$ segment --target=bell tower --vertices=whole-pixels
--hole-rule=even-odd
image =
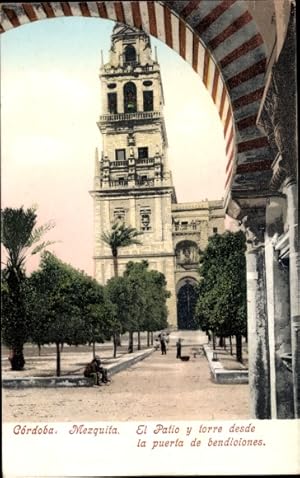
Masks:
[[[94,199],[94,252],[95,278],[104,285],[113,275],[113,266],[110,248],[101,240],[101,234],[105,231],[110,231],[114,221],[122,221],[144,233],[139,237],[143,245],[133,245],[119,250],[119,273],[122,274],[128,261],[148,260],[149,268],[162,272],[166,278],[171,297],[168,301],[169,319],[170,325],[176,325],[175,261],[172,234],[172,204],[177,202],[171,174],[167,161],[167,137],[163,113],[164,97],[160,69],[156,56],[153,58],[149,36],[143,32],[118,23],[113,28],[111,47],[109,54],[109,62],[101,66],[100,75],[102,98],[102,113],[97,124],[102,135],[103,149],[100,158],[96,150],[94,186],[91,194]]]

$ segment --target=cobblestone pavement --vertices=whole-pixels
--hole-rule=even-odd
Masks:
[[[73,421],[132,420],[184,420],[245,419],[249,418],[248,393],[248,385],[219,385],[212,382],[207,361],[204,356],[194,358],[192,351],[192,346],[187,343],[183,350],[184,355],[190,354],[190,359],[187,363],[176,359],[176,351],[172,340],[167,355],[161,355],[160,351],[154,352],[150,357],[113,377],[112,383],[108,386],[85,388],[36,389],[36,388],[19,390],[3,389],[2,394],[3,401],[2,410],[4,421]]]

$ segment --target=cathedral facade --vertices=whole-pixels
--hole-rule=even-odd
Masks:
[[[136,261],[147,260],[150,268],[160,271],[165,275],[171,296],[168,300],[168,322],[172,328],[194,328],[193,315],[194,285],[199,277],[198,268],[200,254],[205,249],[210,235],[224,232],[224,222],[225,212],[222,201],[203,201],[195,203],[178,203],[167,156],[168,143],[163,113],[164,98],[160,68],[156,56],[153,58],[149,36],[142,31],[138,31],[122,24],[116,24],[113,30],[109,62],[101,66],[100,75],[102,98],[102,113],[97,124],[102,135],[103,145],[101,156],[96,149],[94,186],[91,194],[94,200],[94,276],[101,284],[105,284],[114,274],[111,251],[101,238],[102,232],[108,232],[116,221],[122,221],[142,232],[141,239],[142,244],[125,247],[119,250],[119,269],[121,275],[130,260]]]

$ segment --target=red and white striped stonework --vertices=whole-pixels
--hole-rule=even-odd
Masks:
[[[3,3],[1,7],[1,20],[0,29],[1,33],[29,22],[61,16],[79,16],[107,18],[139,28],[163,41],[185,59],[201,77],[215,104],[223,125],[227,157],[226,172],[227,176],[225,189],[233,188],[241,190],[254,186],[263,171],[268,178],[271,164],[269,147],[267,139],[256,127],[256,118],[263,93],[267,60],[265,46],[257,25],[247,8],[247,2],[242,0],[196,0],[182,1],[109,1],[91,2]]]

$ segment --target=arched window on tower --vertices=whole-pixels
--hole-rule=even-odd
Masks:
[[[133,82],[129,82],[124,85],[124,112],[127,113],[133,113],[137,111],[136,91],[136,87],[134,83]]]
[[[115,93],[108,93],[107,97],[108,99],[108,112],[111,114],[116,114],[117,112],[117,94]]]
[[[131,45],[127,45],[124,52],[124,58],[125,64],[132,64],[136,63],[136,52],[135,48]]]
[[[153,111],[153,91],[149,90],[151,91],[143,91],[143,101],[144,111]]]

